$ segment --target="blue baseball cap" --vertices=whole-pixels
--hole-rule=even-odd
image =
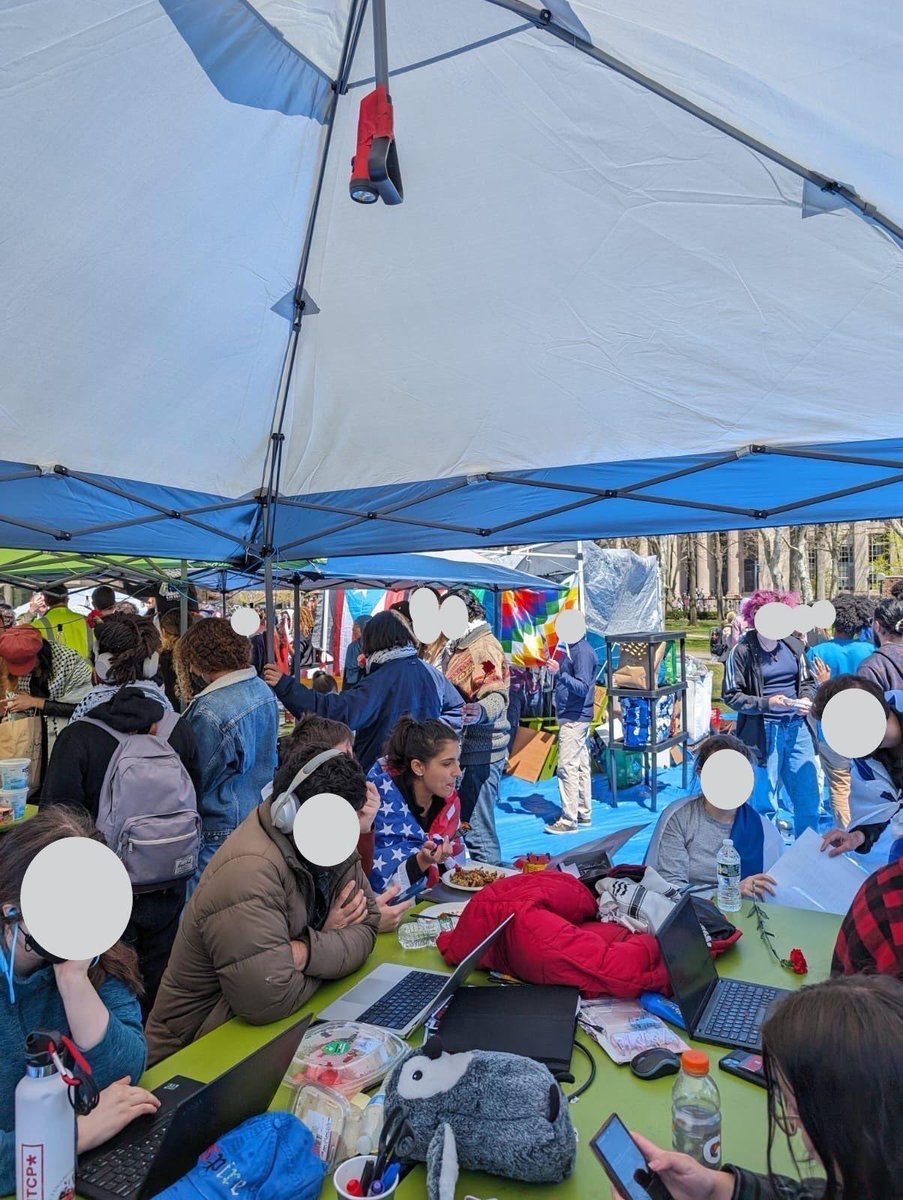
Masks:
[[[283,1112],[271,1112],[252,1118],[222,1137],[201,1154],[195,1167],[181,1179],[157,1196],[157,1200],[273,1200],[314,1200],[320,1193],[326,1171],[325,1165],[313,1151],[313,1135],[295,1115]]]

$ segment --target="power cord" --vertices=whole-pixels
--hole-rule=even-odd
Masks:
[[[574,1044],[575,1048],[580,1050],[589,1062],[590,1072],[588,1079],[575,1091],[566,1096],[568,1103],[573,1103],[590,1088],[596,1077],[597,1070],[595,1061],[589,1050],[581,1043],[575,1040]]]

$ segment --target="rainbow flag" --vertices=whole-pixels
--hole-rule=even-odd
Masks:
[[[565,609],[578,607],[577,579],[574,575],[567,582],[569,590],[525,591],[502,591],[501,596],[501,643],[513,665],[524,667],[541,667],[555,650],[558,641],[555,629],[555,621],[559,612]]]

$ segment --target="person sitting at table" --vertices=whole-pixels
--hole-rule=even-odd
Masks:
[[[894,862],[903,855],[903,722],[900,715],[903,710],[903,691],[884,692],[874,681],[858,675],[841,675],[823,684],[816,695],[812,710],[813,715],[819,722],[829,701],[844,690],[855,689],[865,691],[876,698],[882,706],[886,722],[885,735],[878,748],[867,758],[851,760],[850,822],[847,829],[835,828],[823,835],[822,850],[828,850],[830,858],[847,851],[868,854],[889,825],[894,839],[890,849],[889,862]]]
[[[808,1157],[822,1176],[798,1180],[773,1174],[761,1175],[733,1165],[715,1171],[684,1154],[663,1150],[642,1136],[634,1135],[653,1172],[658,1175],[674,1200],[841,1200],[899,1200],[903,1192],[903,1106],[899,1103],[903,1081],[903,985],[886,977],[857,976],[830,980],[795,991],[777,1004],[762,1028],[763,1059],[768,1087],[768,1157],[779,1129],[789,1139],[799,1132]]]
[[[461,814],[456,786],[460,771],[460,743],[455,733],[441,721],[433,719],[420,722],[407,715],[400,720],[393,731],[384,757],[371,768],[367,779],[376,786],[381,802],[374,821],[374,859],[369,881],[375,892],[382,893],[392,884],[406,890],[426,877],[429,886],[438,882],[440,865],[453,855],[464,851],[463,840],[458,836]]]
[[[774,891],[775,880],[767,873],[783,852],[783,839],[774,824],[756,811],[747,800],[734,810],[721,808],[701,791],[697,794],[674,802],[663,810],[652,837],[646,859],[646,865],[652,867],[669,882],[685,889],[710,890],[717,887],[716,858],[725,838],[731,838],[741,858],[741,894],[748,897],[763,896]],[[755,752],[737,738],[727,735],[712,735],[698,746],[694,773],[698,781],[705,764],[714,753],[727,749],[738,751],[755,767]]]
[[[0,836],[0,1082],[0,1195],[12,1194],[16,1189],[14,1114],[15,1089],[26,1069],[25,1035],[36,1029],[57,1030],[69,1035],[84,1053],[101,1093],[98,1105],[90,1115],[77,1117],[77,1146],[82,1153],[108,1140],[139,1116],[155,1113],[161,1102],[145,1089],[131,1085],[144,1071],[146,1051],[138,997],[142,987],[135,953],[119,941],[94,964],[89,961],[52,962],[31,939],[21,913],[21,891],[26,871],[40,852],[64,838],[89,838],[103,841],[86,814],[74,809],[51,808]],[[61,886],[60,903],[69,903],[67,889]]]
[[[344,798],[358,812],[367,799],[366,779],[358,763],[338,746],[292,744],[274,778],[272,798],[261,803],[228,838],[203,875],[185,911],[147,1028],[150,1063],[154,1063],[237,1016],[253,1024],[267,1024],[295,1013],[325,980],[340,979],[358,970],[373,951],[380,915],[356,851],[337,867],[321,868],[308,861],[290,836],[274,825],[273,809],[289,791],[300,805],[313,796],[327,792]],[[330,755],[305,778],[297,778],[304,767],[322,752]]]
[[[835,945],[831,969],[832,975],[885,974],[903,980],[903,859],[897,858],[875,872],[863,883],[844,919]]]

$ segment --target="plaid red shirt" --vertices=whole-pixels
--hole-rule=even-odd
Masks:
[[[877,871],[863,884],[843,922],[835,948],[832,966],[832,975],[846,975],[859,973],[882,974],[903,978],[903,858]]]

